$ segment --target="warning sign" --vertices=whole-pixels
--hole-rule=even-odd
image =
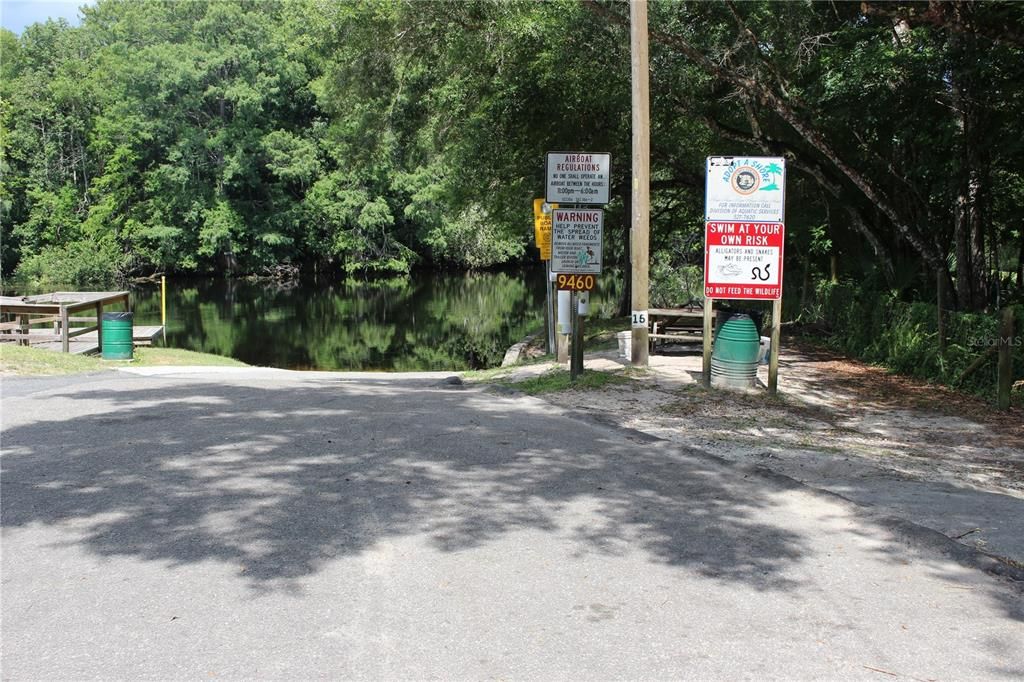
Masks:
[[[551,270],[556,273],[577,274],[600,274],[602,270],[602,251],[603,211],[596,209],[555,209],[552,213],[552,247]]]
[[[781,298],[784,239],[785,228],[781,222],[707,222],[705,237],[705,296],[712,298],[737,299],[765,299],[772,300]]]

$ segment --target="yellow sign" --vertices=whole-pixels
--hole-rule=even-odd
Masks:
[[[551,259],[551,228],[552,222],[551,215],[551,211],[558,208],[558,204],[552,204],[546,203],[544,199],[534,199],[534,205],[535,227],[535,244],[540,249],[541,255],[541,260],[546,261]]]

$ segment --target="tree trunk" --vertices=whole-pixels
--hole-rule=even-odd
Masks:
[[[983,310],[987,306],[989,289],[989,273],[986,265],[984,196],[985,192],[983,146],[978,140],[982,125],[979,108],[974,102],[969,70],[955,63],[950,69],[950,89],[959,137],[961,167],[960,171],[961,185],[955,208],[955,238],[957,257],[957,292],[960,306],[973,311]],[[973,46],[959,34],[950,33],[950,41],[956,52],[964,51],[961,59],[969,65]]]
[[[945,323],[944,313],[945,299],[944,293],[945,287],[945,279],[942,273],[937,273],[936,279],[936,283],[937,335],[940,355],[944,357],[946,352]]]
[[[624,283],[622,296],[619,302],[617,314],[620,317],[631,315],[632,299],[631,238],[632,202],[631,191],[626,191],[624,195],[624,209],[622,235],[623,244],[622,274]]]
[[[971,288],[972,283],[971,270],[971,255],[969,241],[969,232],[967,214],[968,197],[965,189],[958,194],[954,211],[954,233],[956,264],[956,297],[959,308],[969,308],[973,299]]]
[[[811,266],[810,253],[808,249],[804,256],[803,262],[804,264],[798,316],[802,314],[806,307],[810,286],[810,276]]]
[[[1024,290],[1024,224],[1023,222],[1019,230],[1019,246],[1017,267],[1016,282],[1018,293]]]
[[[969,170],[968,193],[968,221],[970,229],[972,275],[971,292],[971,309],[978,311],[983,310],[988,303],[989,285],[989,270],[986,262],[983,193],[981,174],[978,166],[972,163]],[[969,153],[968,157],[974,162],[974,154]]]

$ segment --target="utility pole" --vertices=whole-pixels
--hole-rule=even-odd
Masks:
[[[632,91],[632,145],[631,236],[630,240],[632,319],[631,365],[639,367],[647,367],[649,359],[648,317],[649,293],[649,149],[650,144],[649,117],[649,73],[647,0],[630,0],[631,75]]]

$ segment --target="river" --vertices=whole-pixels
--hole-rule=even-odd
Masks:
[[[543,269],[472,273],[423,272],[397,279],[331,282],[311,280],[288,286],[241,280],[168,278],[166,346],[234,357],[249,364],[290,369],[342,370],[460,370],[498,366],[508,346],[522,339],[529,332],[543,329],[545,291]],[[136,325],[160,324],[160,286],[153,284],[132,288]],[[604,309],[595,297],[595,312]]]

